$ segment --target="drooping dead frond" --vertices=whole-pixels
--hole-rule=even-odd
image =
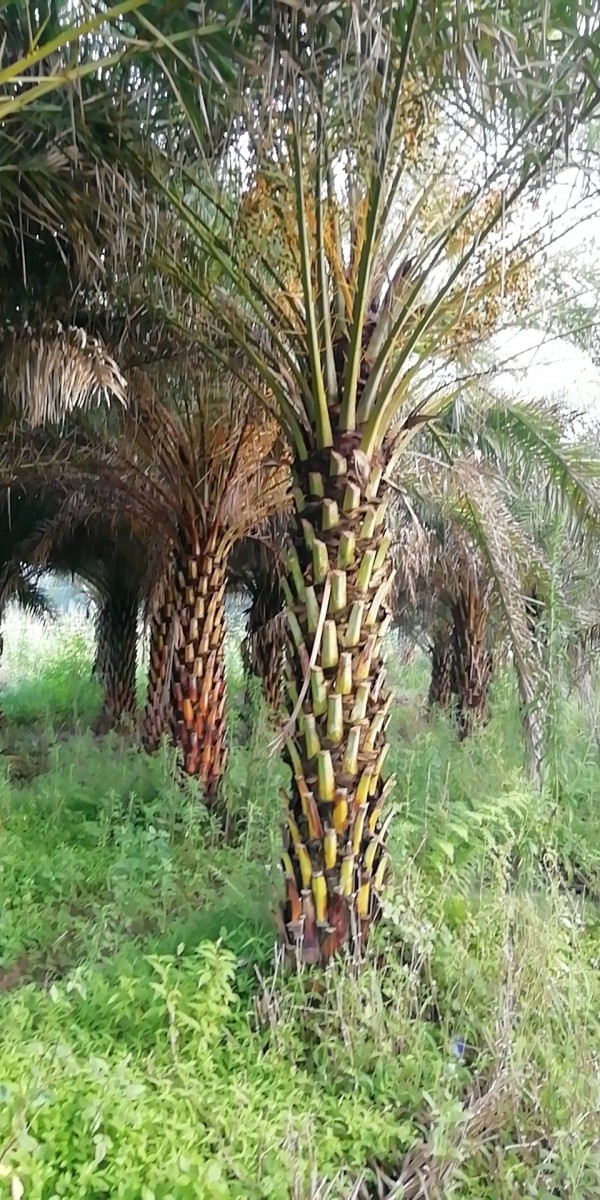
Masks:
[[[397,604],[401,624],[411,627],[411,621],[428,631],[434,653],[437,632],[452,629],[455,684],[459,712],[461,697],[467,697],[467,709],[483,708],[491,671],[492,653],[500,639],[510,647],[521,698],[522,715],[531,777],[538,783],[541,775],[541,729],[539,700],[542,678],[539,648],[528,618],[527,587],[533,579],[544,594],[549,588],[548,570],[544,555],[514,508],[514,495],[505,476],[490,461],[464,449],[451,461],[440,461],[425,455],[404,489],[397,487],[400,499],[396,506],[395,555],[399,565]]]
[[[289,448],[282,440],[277,420],[232,373],[217,371],[204,360],[195,362],[188,358],[164,367],[152,366],[145,371],[136,368],[129,372],[129,406],[123,413],[123,430],[131,452],[120,450],[120,455],[127,453],[129,474],[137,492],[148,490],[149,472],[154,482],[153,503],[159,502],[169,522],[174,519],[180,534],[195,529],[194,537],[205,538],[218,526],[230,547],[250,530],[290,504]],[[165,371],[168,375],[169,399],[165,400]]]
[[[2,583],[2,592],[0,602],[0,614],[4,614],[7,605],[12,602],[16,602],[21,610],[30,616],[40,619],[52,619],[56,618],[56,612],[49,598],[40,585],[39,572],[25,564],[18,562],[13,565],[11,571],[6,571]]]
[[[5,399],[12,406],[23,412],[34,425],[47,421],[58,421],[71,411],[109,402],[112,397],[124,405],[126,396],[126,381],[118,366],[99,340],[77,327],[63,328],[59,321],[35,331],[29,324],[19,329],[11,328],[3,333],[0,343],[2,356],[1,377]]]
[[[395,590],[397,597],[405,596],[409,604],[416,608],[418,594],[421,589],[421,584],[429,572],[432,556],[432,535],[417,515],[408,495],[402,492],[399,507],[402,511],[402,518],[398,523],[394,523],[394,539],[392,543],[392,551],[396,573]]]
[[[430,1200],[447,1194],[461,1158],[469,1144],[482,1147],[499,1138],[511,1103],[511,1094],[517,1085],[517,1078],[507,1069],[500,1069],[483,1089],[474,1088],[463,1108],[459,1120],[448,1137],[448,1148],[442,1156],[435,1149],[434,1129],[430,1130],[427,1137],[410,1148],[405,1155],[398,1170],[391,1175],[374,1163],[377,1182],[377,1192],[367,1190],[366,1185],[353,1193],[360,1200],[369,1196],[386,1197],[390,1200]]]

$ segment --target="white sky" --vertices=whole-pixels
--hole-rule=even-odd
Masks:
[[[500,378],[501,382],[516,382],[535,398],[563,398],[569,407],[580,412],[587,411],[598,413],[600,409],[600,370],[587,354],[563,339],[558,339],[541,328],[537,330],[511,330],[496,339],[500,360],[507,362],[508,372]],[[542,202],[548,211],[551,231],[557,233],[563,230],[554,250],[562,256],[571,249],[578,260],[585,253],[598,262],[600,276],[600,191],[595,190],[582,205],[582,183],[578,171],[568,170],[552,186]],[[590,309],[592,319],[596,317],[595,309]]]
[[[508,382],[509,378],[523,384],[529,394],[535,398],[563,396],[569,407],[581,411],[594,411],[600,407],[600,371],[593,363],[589,356],[563,339],[547,338],[543,330],[514,330],[498,339],[501,360],[510,357],[510,371],[497,377],[500,383]]]

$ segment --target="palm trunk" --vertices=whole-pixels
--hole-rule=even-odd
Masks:
[[[247,634],[242,644],[242,654],[246,675],[252,674],[261,680],[264,697],[268,707],[275,715],[281,709],[283,668],[285,653],[285,625],[282,611],[283,597],[279,579],[264,582],[264,586],[257,586],[250,609]]]
[[[486,715],[489,688],[492,672],[492,657],[488,647],[488,614],[486,597],[481,595],[477,587],[467,584],[453,607],[453,650],[454,654],[453,675],[453,687],[456,697],[456,718],[459,737],[463,740],[471,733],[476,725],[483,723]]]
[[[117,592],[105,598],[99,609],[96,625],[97,646],[94,670],[103,688],[103,703],[99,725],[104,729],[117,728],[125,717],[135,718],[137,704],[136,691],[137,650],[138,630],[137,624],[138,608],[138,595]]]
[[[174,649],[174,624],[175,602],[173,585],[169,582],[164,585],[162,600],[155,605],[150,621],[150,641],[146,703],[141,728],[141,741],[144,749],[151,753],[157,750],[162,736],[167,731],[172,732],[173,726],[170,691]]]
[[[297,478],[296,506],[285,588],[288,605],[287,685],[289,712],[297,715],[286,744],[286,756],[292,770],[284,867],[286,879],[285,929],[288,945],[306,962],[324,962],[342,948],[358,954],[380,909],[380,896],[386,865],[384,845],[387,823],[381,825],[382,811],[394,784],[391,778],[384,783],[383,769],[388,749],[386,737],[391,697],[386,690],[382,653],[384,635],[392,620],[386,601],[393,575],[384,528],[387,504],[377,496],[382,473],[354,451],[359,439],[358,434],[341,434],[335,447],[311,458]]]
[[[207,799],[213,798],[224,771],[227,758],[225,714],[226,688],[224,665],[226,562],[227,554],[223,545],[215,534],[204,547],[191,548],[181,561],[178,576],[180,603],[178,614],[181,630],[174,656],[172,694],[177,744],[181,747],[185,772],[200,779]]]
[[[436,707],[447,709],[450,703],[453,678],[453,656],[452,629],[448,624],[435,630],[430,647],[431,667],[431,675],[428,696],[428,706],[431,710]]]

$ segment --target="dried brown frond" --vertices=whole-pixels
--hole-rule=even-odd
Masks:
[[[183,363],[164,366],[170,382],[170,396],[165,400],[163,371],[136,369],[128,374],[131,401],[123,414],[124,433],[131,448],[131,472],[141,474],[140,484],[147,487],[149,473],[162,493],[160,499],[183,537],[187,529],[194,538],[207,536],[211,528],[219,527],[231,544],[257,524],[290,504],[290,452],[281,437],[278,421],[231,372],[219,372],[205,360],[195,362],[187,358]]]
[[[109,402],[112,397],[124,405],[126,397],[126,381],[117,364],[98,339],[75,327],[63,328],[59,321],[34,330],[30,325],[6,330],[0,337],[2,382],[5,399],[10,406],[24,413],[33,425],[47,421],[56,422],[75,409],[82,409]]]
[[[418,518],[411,506],[406,511],[406,519],[401,521],[394,529],[394,539],[392,550],[396,572],[395,589],[397,594],[404,594],[415,608],[422,581],[429,575],[432,558],[432,535]]]
[[[137,526],[123,515],[123,505],[111,506],[102,490],[97,490],[92,476],[83,486],[72,487],[67,474],[60,486],[50,486],[43,492],[25,487],[7,495],[0,492],[4,560],[0,581],[0,608],[7,602],[25,567],[28,579],[36,580],[48,570],[77,574],[90,586],[99,600],[110,594],[125,592],[143,599],[153,586],[162,566],[160,546],[144,526]]]
[[[380,1167],[375,1167],[378,1191],[369,1193],[365,1187],[359,1188],[355,1194],[359,1200],[370,1195],[387,1200],[435,1200],[446,1195],[464,1153],[476,1147],[483,1147],[499,1137],[509,1114],[517,1081],[507,1070],[500,1070],[486,1089],[482,1092],[475,1089],[463,1108],[462,1120],[453,1127],[447,1139],[448,1148],[445,1154],[436,1153],[434,1133],[408,1151],[398,1172],[391,1175]]]
[[[224,553],[249,530],[291,505],[289,451],[282,441],[277,421],[232,377],[216,377],[200,366],[195,371],[188,362],[184,371],[180,364],[128,372],[129,402],[106,422],[88,421],[83,417],[68,431],[14,426],[0,444],[0,491],[21,486],[31,495],[35,489],[52,489],[67,502],[72,495],[72,521],[78,521],[83,510],[96,520],[103,515],[114,523],[125,519],[141,539],[149,539],[166,552],[179,549],[184,552],[216,535]]]

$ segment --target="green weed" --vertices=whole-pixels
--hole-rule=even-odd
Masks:
[[[98,700],[88,682],[90,643],[74,641],[63,654],[58,628],[40,663],[27,641],[8,640],[4,771],[0,778],[0,1177],[29,1200],[112,1198],[132,1200],[347,1198],[374,1184],[376,1167],[390,1175],[424,1162],[441,1195],[466,1200],[567,1197],[590,1200],[600,1192],[600,1127],[598,915],[592,894],[597,884],[600,764],[574,700],[560,710],[560,754],[547,793],[537,796],[524,779],[512,688],[498,683],[490,725],[460,747],[444,717],[429,724],[421,711],[426,680],[422,662],[399,673],[394,738],[397,814],[392,844],[393,872],[383,919],[360,977],[338,964],[315,986],[311,974],[290,977],[275,952],[272,913],[280,887],[276,861],[285,771],[268,750],[273,736],[256,694],[243,706],[238,652],[229,648],[232,753],[225,789],[232,838],[228,845],[192,786],[181,793],[168,747],[151,760],[122,738],[95,739],[84,727]],[[30,775],[15,771],[15,760],[30,753]]]

